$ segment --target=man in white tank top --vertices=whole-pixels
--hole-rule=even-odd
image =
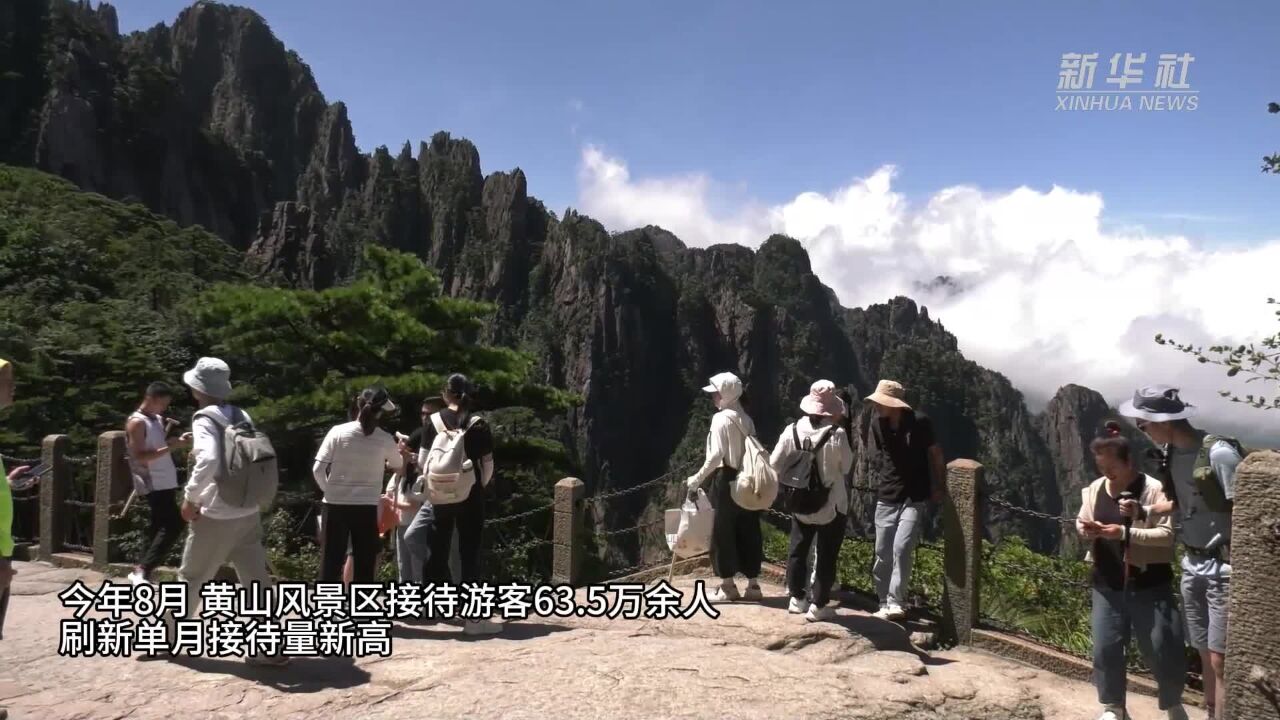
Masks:
[[[146,495],[150,512],[150,523],[147,534],[147,549],[143,558],[129,577],[133,585],[148,582],[154,569],[160,566],[182,532],[183,524],[176,498],[178,484],[177,471],[171,451],[190,442],[190,433],[168,439],[168,431],[176,422],[163,416],[173,398],[169,385],[157,382],[150,385],[138,410],[130,415],[126,424],[126,439],[132,471],[143,479],[149,490]]]

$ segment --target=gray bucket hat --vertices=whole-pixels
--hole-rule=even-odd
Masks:
[[[1179,398],[1179,389],[1165,385],[1154,385],[1141,388],[1135,391],[1132,399],[1122,404],[1119,409],[1120,414],[1125,417],[1144,420],[1151,422],[1165,422],[1189,418],[1196,414],[1196,407]]]
[[[232,389],[230,382],[230,368],[225,362],[217,358],[203,357],[198,360],[195,367],[185,373],[183,377],[184,383],[192,389],[219,400],[225,400],[230,396]]]

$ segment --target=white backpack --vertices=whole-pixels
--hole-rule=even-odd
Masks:
[[[741,468],[736,479],[731,486],[731,499],[740,507],[749,511],[766,510],[772,506],[779,492],[779,485],[777,475],[770,462],[770,453],[763,447],[755,436],[748,433],[737,419],[733,417],[732,422],[744,435],[744,454]]]
[[[195,417],[209,419],[217,429],[220,439],[217,452],[219,466],[214,476],[219,497],[230,506],[244,508],[255,507],[264,511],[270,507],[278,490],[279,476],[277,455],[268,437],[256,428],[238,408],[233,407],[229,425],[225,424],[213,410],[207,408],[196,413]]]
[[[426,497],[432,505],[443,505],[459,503],[467,499],[474,487],[477,476],[471,460],[466,457],[464,439],[467,431],[482,419],[478,416],[471,416],[462,429],[448,429],[440,414],[436,412],[431,419],[437,433],[422,465],[425,470]]]

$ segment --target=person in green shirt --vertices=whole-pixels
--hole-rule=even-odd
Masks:
[[[13,504],[9,484],[28,469],[25,465],[6,474],[3,460],[0,458],[0,475],[6,478],[5,482],[0,482],[0,638],[2,638],[4,621],[9,601],[11,581],[15,573],[12,567],[12,556],[14,547],[12,535]],[[13,403],[14,385],[12,364],[0,357],[0,411]],[[0,706],[0,720],[5,720],[9,717],[7,710]]]
[[[0,461],[0,475],[5,475],[6,481],[0,483],[0,638],[3,638],[3,626],[9,599],[9,587],[15,572],[12,567],[12,558],[14,547],[12,535],[13,505],[9,484],[29,468],[25,466],[16,468],[6,474],[2,459]],[[14,385],[12,365],[4,359],[0,359],[0,410],[12,405]],[[8,714],[0,708],[0,719]]]

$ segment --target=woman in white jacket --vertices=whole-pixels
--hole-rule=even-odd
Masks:
[[[799,472],[807,475],[808,467],[816,463],[819,478],[827,489],[827,497],[821,509],[809,514],[793,514],[788,559],[787,580],[790,597],[789,613],[806,613],[806,619],[812,622],[828,620],[834,616],[834,609],[827,606],[835,577],[838,555],[843,539],[849,501],[845,478],[852,466],[853,454],[846,432],[837,422],[846,413],[844,404],[831,381],[821,380],[812,384],[810,392],[799,404],[804,417],[784,429],[771,456],[771,464],[781,477]],[[817,542],[815,566],[811,582],[807,566],[810,548],[816,536]],[[814,454],[811,459],[803,454],[806,447]]]
[[[718,411],[713,417],[706,443],[706,456],[703,466],[686,481],[691,493],[710,479],[709,497],[715,509],[710,557],[713,570],[722,582],[708,598],[713,602],[727,602],[742,599],[758,601],[763,598],[758,579],[763,559],[762,537],[759,511],[748,511],[738,506],[732,499],[731,488],[743,461],[745,450],[745,436],[755,434],[754,424],[740,404],[743,388],[742,381],[735,375],[727,372],[714,375],[703,391],[711,394]],[[748,580],[745,592],[740,593],[735,583],[735,575],[742,573]]]

